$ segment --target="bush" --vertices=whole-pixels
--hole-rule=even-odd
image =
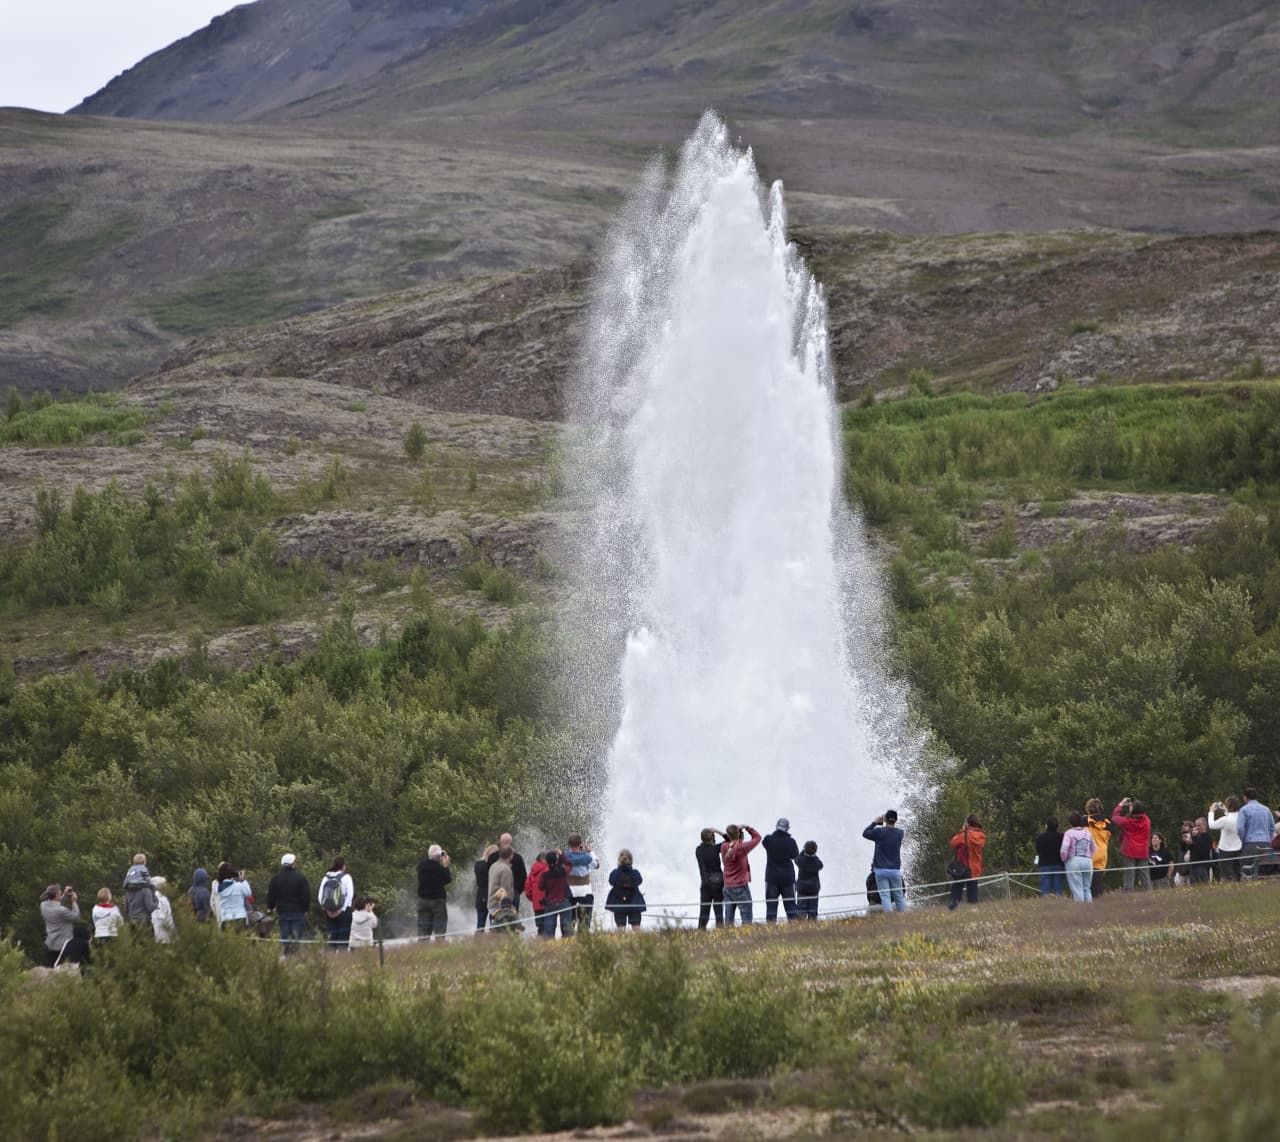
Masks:
[[[410,426],[404,438],[403,443],[404,450],[408,458],[416,462],[421,460],[425,454],[426,440],[426,434],[421,422],[414,420]]]

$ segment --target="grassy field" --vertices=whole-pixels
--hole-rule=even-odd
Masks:
[[[1224,1142],[1266,1135],[1280,1107],[1265,1074],[1280,1037],[1280,891],[1266,884],[1105,897],[1091,906],[1031,898],[986,902],[952,914],[936,908],[799,927],[580,939],[551,945],[489,937],[437,946],[388,949],[383,969],[375,952],[332,958],[320,953],[281,963],[272,947],[184,927],[174,947],[123,946],[87,979],[39,984],[0,968],[11,1131],[76,1138],[91,1120],[101,1138],[134,1136],[139,1128],[174,1137],[266,1130],[282,1138],[311,1138],[359,1121],[363,1137],[445,1138],[619,1124],[618,1137],[857,1137],[923,1132],[936,1139],[1122,1138],[1150,1129]],[[144,1082],[150,1095],[142,1109],[127,1099]]]

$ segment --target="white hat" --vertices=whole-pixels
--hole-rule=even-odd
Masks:
[[[281,865],[283,866],[292,867],[296,860],[295,854],[287,853],[281,857]]]
[[[150,878],[150,886],[157,888],[165,886],[167,882],[163,876],[154,876]]]
[[[436,844],[429,845],[428,854],[428,858],[432,860],[437,860],[442,856],[443,851],[440,845]]]

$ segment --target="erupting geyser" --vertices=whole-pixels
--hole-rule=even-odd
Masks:
[[[880,592],[860,527],[842,504],[838,439],[823,293],[787,241],[781,184],[764,194],[750,153],[731,146],[723,122],[708,112],[683,150],[673,180],[653,168],[616,227],[596,292],[573,419],[580,425],[569,476],[589,518],[578,543],[578,618],[592,629],[595,659],[583,673],[597,701],[615,705],[601,836],[594,837],[603,864],[622,847],[633,849],[651,905],[698,900],[694,850],[701,827],[748,823],[766,833],[785,815],[798,842],[815,839],[825,864],[823,912],[847,911],[863,902],[837,896],[862,888],[871,854],[859,831],[894,801],[915,748],[904,726],[902,694],[875,667]],[[763,895],[762,852],[752,858],[754,896]]]

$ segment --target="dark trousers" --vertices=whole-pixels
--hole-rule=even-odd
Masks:
[[[1104,870],[1095,868],[1092,874],[1090,888],[1090,895],[1095,900],[1106,890]]]
[[[277,913],[280,939],[283,949],[283,954],[288,955],[296,953],[299,949],[298,941],[304,938],[306,915],[300,912],[286,912],[282,911]]]
[[[448,918],[446,899],[424,899],[420,898],[418,902],[418,938],[442,937],[446,934]]]
[[[797,886],[797,897],[796,901],[798,916],[802,919],[816,920],[818,916],[818,910],[819,890],[810,886],[803,887]]]
[[[710,914],[713,910],[717,928],[723,926],[724,919],[723,910],[724,892],[722,883],[713,886],[703,883],[700,887],[699,929],[707,929]]]
[[[350,909],[346,909],[336,917],[325,916],[325,927],[330,949],[335,951],[348,949],[352,915]]]
[[[638,929],[641,923],[641,914],[639,911],[630,910],[626,911],[613,911],[615,924],[618,929],[625,929],[628,925]]]
[[[978,904],[978,881],[973,878],[965,879],[952,881],[951,888],[951,907],[956,907],[960,903],[962,894],[966,896],[969,904]]]
[[[488,915],[487,902],[483,901],[475,904],[476,914],[476,931],[483,931],[487,925]]]
[[[1215,868],[1220,880],[1240,881],[1241,875],[1240,852],[1219,852]]]
[[[584,928],[589,929],[591,924],[591,917],[594,904],[594,894],[573,897],[572,930],[575,931]]]
[[[765,880],[766,923],[776,923],[779,897],[781,898],[788,921],[795,921],[798,917],[795,896],[795,881]]]

